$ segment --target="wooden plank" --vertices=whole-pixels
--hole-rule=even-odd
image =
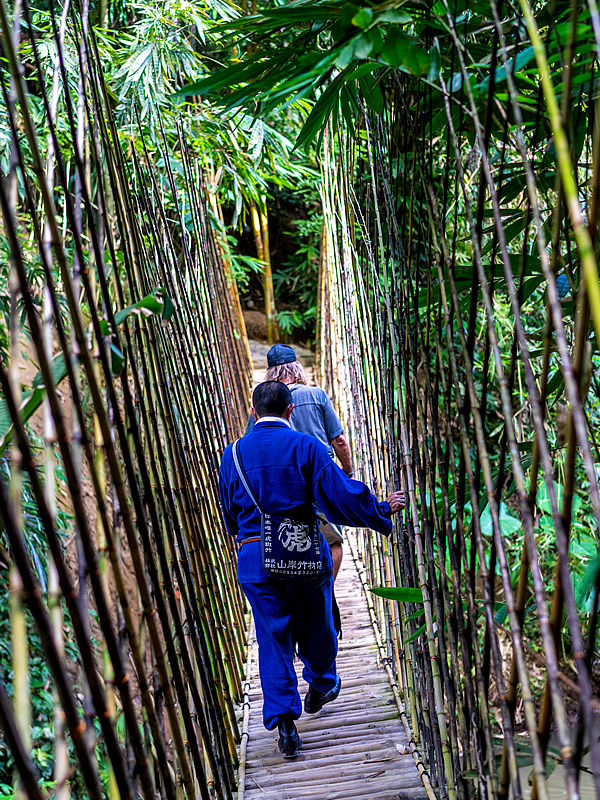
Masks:
[[[297,759],[284,761],[277,747],[277,731],[267,732],[262,725],[262,701],[256,652],[252,653],[249,697],[250,711],[246,757],[246,780],[243,800],[347,800],[358,798],[378,800],[426,800],[427,796],[412,757],[387,676],[379,660],[378,650],[361,586],[352,560],[348,558],[344,563],[336,584],[336,593],[341,612],[344,635],[340,643],[337,666],[343,681],[339,700],[325,706],[317,715],[303,715],[297,723],[303,746]],[[301,677],[302,663],[298,660],[296,664],[300,692],[303,697],[308,688]]]

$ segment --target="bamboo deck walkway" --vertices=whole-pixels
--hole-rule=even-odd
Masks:
[[[258,674],[256,641],[252,642],[249,656],[248,707],[246,711],[247,736],[243,737],[241,757],[239,800],[349,800],[356,797],[365,800],[425,800],[428,796],[414,761],[386,671],[378,660],[378,649],[361,583],[349,547],[346,547],[343,565],[336,584],[336,593],[342,614],[343,632],[337,662],[343,688],[338,699],[313,716],[303,714],[297,725],[303,744],[300,756],[295,761],[284,761],[277,748],[277,731],[267,732],[262,725],[262,695]],[[297,669],[302,697],[308,689],[301,677],[302,664],[298,662]]]

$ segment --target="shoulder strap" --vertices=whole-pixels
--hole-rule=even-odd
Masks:
[[[239,443],[239,439],[234,442],[232,450],[234,465],[241,481],[245,489],[259,511],[260,513],[264,513],[253,490],[251,488],[237,448]]]

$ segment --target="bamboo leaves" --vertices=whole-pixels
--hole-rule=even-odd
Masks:
[[[230,64],[202,80],[189,84],[177,93],[178,97],[196,95],[215,96],[226,90],[223,100],[225,109],[237,108],[254,109],[258,98],[262,113],[268,113],[278,106],[296,101],[308,95],[316,96],[316,102],[297,139],[296,146],[306,146],[316,138],[318,133],[341,101],[347,115],[353,82],[362,74],[376,73],[378,80],[389,67],[400,68],[417,76],[426,76],[429,81],[436,81],[439,68],[439,55],[435,47],[430,51],[417,36],[399,30],[400,25],[410,26],[414,19],[403,10],[383,9],[347,4],[319,4],[310,2],[310,10],[305,4],[291,3],[256,16],[237,21],[226,27],[232,34],[241,33],[260,37],[265,49],[237,63]],[[374,110],[381,111],[383,100],[376,81],[365,81],[367,100]],[[318,43],[325,29],[330,31],[334,42],[325,54]],[[264,38],[283,37],[283,46],[277,49]]]
[[[423,596],[420,588],[402,587],[372,587],[369,591],[378,596],[399,602],[422,603],[423,601]]]
[[[120,327],[131,315],[140,315],[146,317],[150,317],[154,315],[161,317],[161,326],[166,326],[172,317],[175,307],[173,302],[163,287],[156,289],[145,297],[133,304],[115,313],[114,318],[115,326]],[[101,321],[100,326],[101,330],[104,335],[108,335],[111,333],[109,325],[106,321]]]

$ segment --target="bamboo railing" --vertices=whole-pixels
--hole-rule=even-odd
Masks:
[[[358,130],[350,132],[340,121],[325,135],[322,160],[323,252],[321,261],[318,378],[335,399],[351,441],[357,473],[380,496],[400,487],[408,493],[407,509],[390,542],[361,531],[354,541],[370,587],[386,587],[372,605],[418,749],[436,793],[442,798],[513,797],[600,796],[596,626],[600,585],[594,572],[587,611],[575,594],[573,572],[581,563],[571,545],[575,522],[597,553],[599,509],[596,395],[587,397],[594,363],[598,281],[595,252],[598,206],[598,126],[579,121],[585,144],[574,162],[574,129],[569,123],[574,90],[569,82],[578,12],[570,15],[571,36],[563,60],[562,107],[556,101],[546,62],[546,49],[526,0],[521,5],[542,81],[536,98],[538,119],[547,112],[557,154],[556,184],[547,190],[536,139],[540,128],[522,121],[523,100],[512,73],[521,40],[492,3],[493,54],[484,64],[465,63],[476,37],[446,4],[440,13],[452,44],[453,79],[441,74],[435,86],[394,71],[379,83],[385,109],[378,114],[357,94]],[[564,386],[566,430],[563,440],[555,429],[557,385]],[[487,117],[474,88],[476,71],[489,89]],[[503,95],[493,93],[500,64],[508,87]],[[507,191],[511,171],[523,175],[519,191]],[[536,326],[532,296],[543,311]],[[589,509],[585,518],[574,510],[585,501]],[[519,236],[510,229],[519,216]]]
[[[132,142],[123,143],[113,121],[111,102],[88,19],[89,10],[65,3],[60,20],[51,11],[56,52],[52,87],[49,94],[28,3],[16,2],[9,20],[5,3],[0,4],[2,47],[11,78],[4,99],[12,136],[9,180],[0,184],[3,234],[10,254],[13,325],[9,364],[0,364],[0,398],[3,403],[3,449],[10,443],[10,485],[0,480],[0,520],[7,547],[2,559],[10,563],[15,678],[9,703],[5,685],[0,683],[0,722],[15,763],[18,796],[45,797],[31,759],[31,690],[28,686],[27,635],[35,628],[55,689],[53,793],[58,797],[230,798],[234,795],[239,732],[235,714],[245,656],[244,604],[235,579],[235,549],[222,524],[215,481],[221,453],[245,419],[250,377],[247,348],[235,316],[236,285],[228,278],[209,220],[208,195],[197,159],[187,148],[183,121],[166,131],[150,153],[144,129],[132,119]],[[21,474],[31,490],[48,552],[48,585],[40,584],[21,516]],[[21,350],[28,345],[16,322],[18,309],[30,331],[30,357],[40,365],[39,379],[22,399]],[[24,48],[30,53],[26,80],[39,82],[45,130],[35,123],[21,58]],[[59,506],[72,515],[74,542],[66,545],[56,523]],[[78,85],[65,63],[65,30],[76,45]],[[29,272],[32,259],[39,259],[43,313]],[[158,184],[152,168],[157,152],[167,166],[167,184]],[[44,403],[34,415],[22,401],[34,397],[37,386]],[[77,647],[78,663],[65,657],[65,635]],[[178,183],[171,172],[171,158],[183,167]],[[69,132],[57,128],[57,105]]]

